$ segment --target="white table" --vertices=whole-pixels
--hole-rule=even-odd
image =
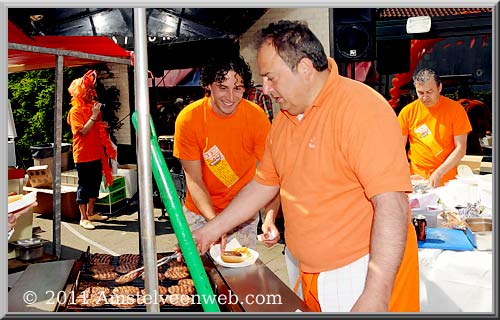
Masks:
[[[421,312],[440,312],[451,313],[462,312],[489,313],[493,312],[493,264],[491,251],[457,251],[434,249],[419,249],[420,283],[420,290]]]
[[[492,276],[493,264],[491,251],[458,251],[434,249],[419,249],[420,293],[420,299],[421,313],[455,313],[460,312],[489,313],[493,312],[493,281]],[[285,259],[289,275],[290,283],[294,284],[299,275],[298,265],[287,249],[285,249]]]

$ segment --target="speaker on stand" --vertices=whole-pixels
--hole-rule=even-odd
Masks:
[[[351,77],[355,79],[355,62],[360,61],[368,61],[375,60],[376,36],[376,8],[331,8],[331,17],[333,21],[331,28],[333,32],[333,38],[331,51],[336,61],[339,65],[339,70],[342,75],[347,75],[347,66],[350,65],[351,69]]]

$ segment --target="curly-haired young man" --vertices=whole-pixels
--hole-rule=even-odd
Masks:
[[[174,140],[174,156],[180,159],[186,178],[187,194],[183,209],[191,231],[201,227],[221,212],[241,189],[254,178],[257,162],[262,161],[266,140],[271,124],[261,107],[243,98],[244,91],[252,85],[250,68],[241,56],[236,55],[215,57],[202,66],[200,79],[206,93],[205,97],[188,105],[181,111],[176,120]],[[256,210],[250,218],[227,232],[228,240],[235,238],[244,246],[255,247],[257,236],[258,213]],[[279,204],[277,198],[268,205],[268,210],[276,211]],[[225,247],[226,237],[225,233],[221,238],[221,245]],[[271,232],[267,228],[264,232]],[[277,241],[278,237],[272,241]]]

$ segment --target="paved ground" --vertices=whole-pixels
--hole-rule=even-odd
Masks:
[[[86,230],[79,226],[78,221],[74,221],[63,219],[61,226],[62,259],[72,259],[79,258],[83,252],[85,252],[90,245],[90,253],[109,253],[115,255],[127,253],[139,253],[139,241],[140,243],[138,211],[129,212],[125,210],[120,213],[114,215],[106,221],[102,222],[93,222],[97,228],[93,230]],[[267,248],[259,242],[257,250],[260,254],[259,258],[286,284],[289,286],[284,257],[282,253],[284,245],[279,243],[272,248]],[[159,220],[161,213],[161,209],[155,209],[155,227],[157,252],[165,252],[172,251],[177,241],[168,219],[166,220]],[[41,215],[34,213],[33,227],[40,227],[39,237],[52,241],[53,239],[53,222],[50,215]],[[45,251],[52,253],[52,249],[49,245]]]

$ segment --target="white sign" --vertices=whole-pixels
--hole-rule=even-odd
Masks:
[[[419,16],[415,17],[411,17],[407,19],[406,30],[408,34],[423,33],[429,32],[431,28],[431,17],[429,16]]]

